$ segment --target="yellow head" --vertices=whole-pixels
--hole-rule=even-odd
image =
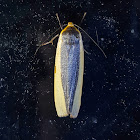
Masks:
[[[79,32],[81,32],[74,26],[73,22],[68,22],[67,26],[61,31],[61,34],[66,31],[68,31],[72,29],[74,29]]]
[[[73,28],[74,24],[72,22],[68,22],[68,25],[66,26],[72,26]]]

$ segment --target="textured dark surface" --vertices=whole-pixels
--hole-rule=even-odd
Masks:
[[[77,85],[79,72],[80,54],[80,36],[78,31],[73,27],[68,27],[62,34],[61,58],[61,69],[62,85],[65,97],[66,106],[67,110],[68,113],[72,112],[73,102]]]
[[[63,140],[69,140],[73,139],[84,140],[140,140],[140,52],[140,4],[139,0],[128,0],[124,1],[118,0],[87,0],[71,1],[67,0],[49,1],[46,0],[42,2],[36,0],[27,2],[20,0],[18,2],[10,0],[2,0],[0,6],[0,139],[3,140]],[[40,48],[34,60],[33,56],[37,47],[36,45],[42,42],[59,27],[55,14],[58,13],[62,24],[66,24],[71,21],[76,24],[79,24],[85,10],[87,14],[81,26],[92,38],[96,40],[96,28],[98,33],[98,40],[100,47],[106,52],[107,58],[106,60],[101,52],[85,34],[82,34],[85,48],[91,55],[85,54],[85,64],[82,105],[77,119],[63,118],[58,118],[55,110],[53,92],[53,86],[54,78],[53,73],[54,67],[55,49],[57,42],[57,38],[54,42],[54,46],[50,45]]]

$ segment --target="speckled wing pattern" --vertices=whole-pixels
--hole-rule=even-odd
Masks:
[[[64,92],[66,105],[67,112],[70,113],[72,110],[73,103],[75,92],[77,85],[78,78],[79,72],[80,51],[79,34],[75,35],[73,33],[69,32],[64,32],[62,38],[62,40],[65,40],[62,42],[61,55],[61,68],[62,84]]]
[[[60,34],[60,35],[57,47],[55,62],[55,66],[54,83],[54,94],[56,110],[59,117],[62,117],[70,115],[70,117],[75,118],[77,117],[81,103],[82,88],[83,80],[84,60],[84,55],[82,39],[80,32],[79,32],[74,28],[71,27],[67,29],[67,30]]]

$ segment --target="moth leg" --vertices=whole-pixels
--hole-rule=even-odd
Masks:
[[[34,56],[35,56],[40,48],[41,47],[51,43],[53,46],[53,42],[59,35],[58,33],[57,35],[53,37],[50,41],[42,44],[37,48],[35,53]]]
[[[92,54],[90,53],[84,49],[84,52],[89,55]]]
[[[58,34],[55,36],[48,42],[41,44],[41,46],[44,46],[51,43],[53,46],[53,41],[60,35]]]

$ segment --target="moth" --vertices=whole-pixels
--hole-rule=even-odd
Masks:
[[[57,114],[59,117],[63,117],[70,116],[70,118],[76,118],[78,115],[80,109],[81,103],[82,89],[83,83],[84,63],[84,49],[83,45],[82,36],[80,32],[76,27],[80,28],[83,32],[87,34],[90,38],[99,48],[103,53],[106,56],[102,49],[99,46],[82,28],[77,25],[72,23],[73,22],[68,22],[67,26],[63,29],[62,28],[58,15],[57,13],[56,15],[58,20],[61,28],[62,30],[59,36],[57,46],[55,59],[54,74],[54,100]],[[42,46],[53,42],[53,40],[59,35],[56,35],[52,40],[46,43],[41,45]],[[86,12],[83,17],[84,18]]]

